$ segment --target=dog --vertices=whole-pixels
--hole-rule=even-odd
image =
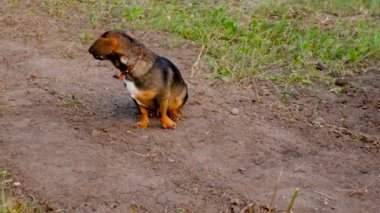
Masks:
[[[130,36],[125,31],[112,30],[104,33],[93,43],[89,49],[90,54],[97,60],[109,60],[120,72],[119,79],[124,81],[125,86],[129,92],[141,115],[140,120],[136,123],[136,127],[145,128],[149,127],[149,114],[152,112],[159,115],[162,127],[166,129],[174,129],[176,125],[175,121],[179,119],[181,115],[180,111],[181,107],[185,104],[188,98],[188,88],[186,83],[182,77],[178,68],[168,59],[158,55],[138,41]]]

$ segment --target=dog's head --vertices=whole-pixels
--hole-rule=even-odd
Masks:
[[[132,45],[138,42],[124,32],[120,31],[114,30],[106,32],[99,38],[93,43],[89,49],[89,51],[95,59],[100,60],[109,60],[113,63],[115,67],[123,71],[125,71],[128,63],[128,59],[126,53]]]
[[[108,60],[112,59],[115,55],[122,55],[123,53],[121,46],[121,37],[123,33],[124,32],[118,31],[109,31],[107,32],[106,32],[99,38],[93,43],[89,49],[89,51],[93,56],[95,59],[100,60]]]

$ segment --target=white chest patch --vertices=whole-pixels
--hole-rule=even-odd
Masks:
[[[131,95],[131,97],[135,99],[138,96],[139,92],[139,91],[134,83],[134,82],[126,80],[125,78],[124,81],[125,85],[126,83],[126,87],[129,92]]]
[[[147,107],[138,100],[136,98],[139,94],[140,92],[134,83],[134,82],[126,80],[125,78],[124,80],[123,80],[126,85],[127,90],[128,90],[131,95],[131,96],[140,106]]]

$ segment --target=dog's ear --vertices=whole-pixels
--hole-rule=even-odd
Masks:
[[[117,38],[106,38],[100,37],[102,38],[97,39],[94,43],[89,49],[89,51],[92,55],[97,56],[104,56],[109,54],[114,53],[119,49],[119,42]]]

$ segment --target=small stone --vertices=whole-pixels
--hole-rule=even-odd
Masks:
[[[193,187],[195,188],[192,188],[192,192],[196,194],[200,193],[199,192],[199,189],[197,187]]]
[[[347,129],[345,128],[344,127],[341,131],[342,134],[347,135],[353,135],[353,133]]]
[[[98,130],[94,129],[93,128],[92,134],[91,132],[92,137],[96,137],[100,135],[100,132]]]
[[[230,199],[230,204],[233,205],[238,206],[242,205],[242,203],[239,198],[234,198]]]
[[[14,182],[13,185],[16,186],[20,186],[22,184],[19,182]]]
[[[231,212],[234,213],[239,213],[240,211],[240,207],[236,206],[232,206],[231,208]]]
[[[231,114],[234,115],[238,115],[239,113],[239,109],[235,108],[234,108],[231,110]]]
[[[312,121],[312,124],[317,127],[322,127],[325,122],[324,118],[322,117],[318,117],[316,118]]]
[[[342,133],[336,130],[331,130],[332,133],[334,133],[336,138],[339,138],[343,136]]]
[[[325,121],[323,117],[318,117],[314,120],[317,122],[321,124],[325,123]]]
[[[265,96],[269,96],[270,94],[269,90],[265,88],[262,89],[262,94]]]
[[[326,65],[319,61],[316,65],[316,69],[322,71],[326,70],[328,67]]]
[[[224,191],[221,196],[223,198],[227,198],[229,195],[230,194]]]
[[[346,79],[342,78],[337,78],[335,82],[335,85],[340,86],[342,87],[347,85],[348,83],[348,81]]]
[[[174,163],[176,161],[174,159],[170,158],[168,158],[168,160],[170,163]]]
[[[239,172],[242,174],[247,170],[244,168],[239,168],[238,171]]]

